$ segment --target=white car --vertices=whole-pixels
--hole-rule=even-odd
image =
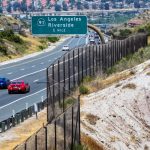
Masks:
[[[64,45],[62,49],[62,51],[69,51],[69,46],[68,45]]]

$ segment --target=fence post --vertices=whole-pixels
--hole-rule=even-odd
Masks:
[[[64,107],[65,94],[65,81],[66,77],[65,76],[65,57],[63,57],[63,68],[64,72],[63,70],[64,76],[63,74],[64,79],[64,83],[63,92],[63,113],[65,108]]]
[[[47,101],[46,106],[47,104],[47,122],[51,121],[50,120],[49,117],[48,113],[49,115],[48,109],[49,111],[49,91],[50,93],[49,89],[49,85],[50,85],[49,81],[48,72],[48,67],[46,71],[47,77],[47,94],[46,92],[47,96],[47,100],[45,101]],[[24,121],[24,119],[21,120]]]
[[[89,74],[91,77],[91,46],[89,46]]]
[[[74,146],[73,139],[73,134],[74,132],[73,133],[74,129],[73,131],[74,125],[73,127],[74,120],[73,122],[74,116],[74,109],[72,105],[72,132],[71,145],[71,150],[73,150],[73,144]]]
[[[110,41],[110,53],[109,51],[110,57],[110,61],[111,59],[110,63],[110,67],[114,66],[113,65],[113,57],[114,51],[113,50],[114,46],[113,48],[114,44],[113,41]]]
[[[55,93],[54,89],[55,91],[54,78],[54,64],[52,64],[52,90],[53,88],[52,93],[52,105],[54,108],[53,107],[54,113],[53,111],[54,114],[54,118],[55,116],[55,100],[54,99]]]
[[[98,72],[99,68],[98,69],[99,65],[99,58],[100,60],[99,56],[98,45],[96,45],[96,72]]]
[[[104,44],[102,44],[102,48],[101,52],[102,56],[101,59],[102,57],[102,72],[104,72]]]
[[[110,51],[111,53],[110,47],[110,43],[108,43],[107,46],[107,51],[108,59],[108,63],[107,67],[108,69],[111,65],[111,55]],[[112,45],[111,44],[111,46],[112,46]]]
[[[80,82],[80,65],[79,62],[80,64],[79,55],[80,57],[79,52],[79,47],[78,50],[78,86]]]
[[[68,85],[69,95],[70,93],[70,53],[68,53]]]
[[[7,130],[10,129],[11,125],[10,127],[10,118],[8,118],[7,121]]]
[[[57,63],[58,67],[58,93],[59,105],[61,100],[60,93],[60,60],[58,60],[58,65]]]
[[[80,121],[80,94],[78,97],[78,105],[79,117],[78,115],[79,119],[79,144],[81,144],[81,134]]]
[[[107,70],[108,66],[108,46],[109,45],[105,44],[105,72]]]
[[[94,52],[95,54],[95,45],[93,45],[92,48],[92,57],[93,63],[92,61],[93,71],[93,77],[95,74],[95,60],[94,56],[95,58]]]
[[[64,150],[66,150],[66,116],[65,112],[63,116],[64,118]]]
[[[112,51],[112,67],[115,63],[115,41],[113,39],[112,44],[113,44]]]
[[[84,74],[83,76],[84,69],[84,66],[83,61],[84,63],[83,51],[83,47],[82,49],[82,80],[83,82],[83,78]]]
[[[102,45],[99,45],[98,50],[99,48],[99,72],[103,73],[102,72],[102,58],[103,60],[102,56],[103,58],[102,51]]]
[[[24,149],[25,150],[27,150],[27,144],[25,140]]]
[[[1,126],[2,132],[5,132],[6,128],[5,130],[5,122],[1,122]]]
[[[44,129],[45,127],[45,150],[47,150],[47,127],[45,125]]]
[[[37,150],[37,132],[35,135],[35,150]]]
[[[75,69],[74,56],[74,49],[73,52],[73,67],[72,65],[73,69],[73,87],[75,87]]]
[[[88,75],[87,71],[88,69],[87,61],[88,57],[87,53],[88,55],[87,51],[88,53],[87,48],[87,47],[86,45],[85,52],[85,62],[86,72],[86,76]]]
[[[55,132],[55,150],[57,150],[57,130],[56,126],[57,128],[56,119],[54,124]]]

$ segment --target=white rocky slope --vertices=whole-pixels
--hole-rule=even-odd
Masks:
[[[100,91],[88,95],[83,98],[83,104],[81,107],[81,117],[82,115],[81,121],[82,125],[81,126],[81,131],[93,139],[98,142],[103,143],[106,149],[115,150],[150,150],[150,60],[134,68],[135,74],[127,79],[120,82]]]

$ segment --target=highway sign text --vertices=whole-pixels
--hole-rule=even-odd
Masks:
[[[37,35],[42,35],[40,36],[55,34],[86,34],[87,32],[87,17],[85,16],[33,16],[32,19],[32,34]]]

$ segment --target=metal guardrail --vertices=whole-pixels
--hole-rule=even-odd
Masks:
[[[46,98],[43,102],[40,102],[36,104],[37,106],[37,111],[36,108],[35,109],[34,105],[29,107],[29,108],[23,110],[17,113],[5,120],[0,122],[0,133],[3,132],[4,132],[9,129],[16,126],[17,125],[23,122],[28,119],[28,118],[33,116],[34,115],[35,115],[42,110],[47,106],[46,102],[47,102]]]

